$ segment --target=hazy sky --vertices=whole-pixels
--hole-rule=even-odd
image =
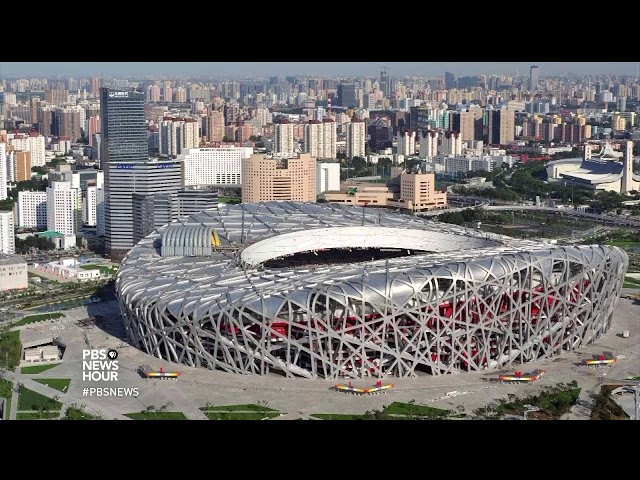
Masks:
[[[248,77],[253,76],[319,75],[338,76],[377,75],[382,66],[386,66],[390,75],[395,76],[410,75],[443,76],[445,71],[451,72],[457,76],[488,74],[517,74],[527,76],[531,65],[539,65],[539,77],[562,75],[572,72],[580,74],[638,74],[638,64],[634,62],[476,62],[305,62],[163,62],[0,62],[0,77],[62,76],[119,76],[123,77],[199,75]]]

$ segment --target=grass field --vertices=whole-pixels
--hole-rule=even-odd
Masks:
[[[61,392],[66,393],[70,383],[71,379],[33,379],[37,382],[48,386],[57,390]]]
[[[632,278],[633,277],[625,277],[623,285],[623,288],[640,288],[640,280]]]
[[[412,403],[394,402],[380,410],[369,411],[364,414],[343,414],[319,413],[311,415],[312,417],[324,420],[400,420],[423,419],[435,419],[460,418],[462,415],[449,410],[441,409]]]
[[[231,405],[213,406],[209,405],[201,408],[199,409],[203,411],[216,412],[276,412],[278,411],[264,406],[253,404],[240,404],[238,405]]]
[[[274,418],[280,415],[278,411],[261,405],[253,404],[221,405],[215,406],[208,404],[204,407],[200,408],[210,420],[261,420],[267,418]]]
[[[102,417],[92,415],[84,411],[84,409],[75,405],[68,407],[63,417],[61,417],[61,420],[101,420]]]
[[[226,412],[204,411],[205,415],[211,420],[261,420],[267,418],[274,418],[279,416],[279,413],[275,412]]]
[[[124,414],[126,416],[135,420],[188,420],[186,416],[181,412],[152,412],[143,411],[139,412]]]
[[[53,313],[48,313],[29,315],[11,324],[11,327],[21,326],[37,322],[42,321],[64,317],[63,313],[57,312],[51,312]]]
[[[368,418],[367,415],[361,414],[325,414],[319,413],[321,414],[314,414],[310,417],[318,418],[324,420],[364,420]]]
[[[20,331],[8,331],[4,329],[0,333],[0,352],[3,352],[0,356],[0,366],[9,370],[14,371],[16,366],[20,363],[22,351],[22,346],[20,340]]]
[[[20,386],[18,401],[18,411],[42,410],[47,411],[55,410],[60,411],[62,407],[62,403],[39,393],[22,386]]]
[[[61,364],[62,363],[56,363],[54,364],[38,365],[21,367],[20,372],[22,374],[38,374],[50,369]]]
[[[391,415],[398,415],[420,417],[448,417],[451,411],[422,405],[398,402],[394,402],[385,409],[384,413]]]
[[[100,270],[101,275],[115,275],[116,272],[117,274],[117,269],[115,268],[110,267],[106,265],[100,265],[91,264],[87,265],[82,265],[79,267],[85,270],[96,270],[96,269]]]
[[[11,405],[11,401],[13,390],[12,391],[13,386],[13,382],[5,379],[0,378],[0,397],[4,397],[6,400],[6,407],[5,418],[9,420],[10,409]]]
[[[43,411],[41,412],[17,412],[16,417],[17,420],[36,420],[55,419],[59,418],[61,412],[49,411]]]

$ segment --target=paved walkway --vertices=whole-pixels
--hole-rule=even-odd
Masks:
[[[16,381],[14,381],[13,386],[13,390],[11,400],[10,413],[9,420],[15,420],[18,406],[18,400],[19,394]],[[12,381],[15,380],[5,374],[5,379]],[[20,367],[16,367],[16,374],[17,372],[19,375]]]
[[[90,401],[88,396],[87,398],[77,394],[64,393],[45,385],[35,381],[28,376],[17,373],[5,371],[5,378],[19,382],[27,388],[50,398],[57,396],[64,405],[68,405],[75,404],[80,406],[84,404],[86,412],[93,415],[101,415],[106,419],[131,420],[115,408],[104,405],[97,405]],[[11,420],[16,419],[15,414],[17,413],[18,395],[14,390],[12,397]]]

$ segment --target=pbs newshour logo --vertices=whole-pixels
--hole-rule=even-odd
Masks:
[[[83,370],[82,375],[83,381],[118,381],[118,352],[114,349],[84,349],[82,354],[83,358]]]

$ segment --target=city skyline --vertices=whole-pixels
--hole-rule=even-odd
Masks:
[[[572,73],[587,75],[638,75],[639,62],[5,62],[0,64],[0,78],[33,77],[103,76],[140,77],[184,77],[188,76],[239,77],[312,75],[323,76],[375,76],[385,67],[392,76],[443,76],[446,71],[458,76],[489,75],[513,75],[528,76],[530,66],[535,65],[539,66],[540,77],[551,76],[562,76]]]

